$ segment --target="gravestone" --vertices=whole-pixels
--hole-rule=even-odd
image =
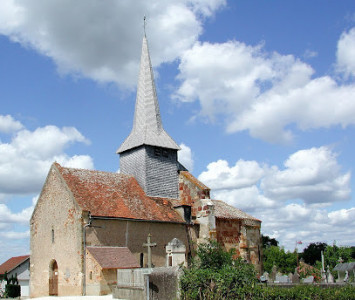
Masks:
[[[288,275],[289,281],[290,282],[292,282],[293,273],[292,275],[291,271]]]
[[[314,277],[312,276],[308,276],[310,277],[307,277],[303,279],[303,283],[306,283],[310,284],[314,282]]]
[[[327,272],[327,283],[334,283],[334,278],[332,274],[329,269],[329,265],[328,267]]]
[[[276,275],[276,278],[275,283],[290,283],[290,280],[288,276],[286,275]]]
[[[269,281],[269,273],[268,272],[264,272],[263,275],[265,277],[266,281]]]
[[[265,283],[267,283],[269,279],[269,274],[266,272],[265,271],[261,277],[260,275],[260,282]]]
[[[271,279],[273,283],[274,282],[276,278],[277,271],[277,267],[274,265],[272,269],[271,275]]]
[[[291,282],[294,283],[300,283],[300,277],[297,271],[295,269],[295,272],[292,276]]]

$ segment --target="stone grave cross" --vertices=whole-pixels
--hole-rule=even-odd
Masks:
[[[147,247],[148,249],[148,268],[152,268],[152,260],[151,247],[156,247],[157,245],[156,243],[152,243],[151,240],[151,235],[149,232],[147,239],[147,243],[145,243],[144,242],[143,247]]]

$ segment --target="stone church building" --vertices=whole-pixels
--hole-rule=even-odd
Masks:
[[[101,295],[111,293],[117,281],[117,269],[139,268],[146,267],[151,263],[153,267],[176,265],[171,248],[171,240],[184,245],[185,253],[179,254],[186,263],[189,259],[196,244],[212,238],[216,239],[227,249],[235,248],[237,255],[254,264],[258,272],[261,270],[261,246],[260,231],[261,221],[222,201],[210,199],[210,189],[192,175],[178,160],[179,147],[163,128],[160,113],[146,36],[143,41],[134,119],[132,131],[116,152],[120,155],[120,173],[113,173],[64,167],[57,163],[52,164],[30,221],[31,239],[31,264],[30,269],[31,281],[30,292],[32,297],[51,295]],[[156,247],[147,247],[147,238],[151,238]],[[149,249],[152,255],[146,255]]]

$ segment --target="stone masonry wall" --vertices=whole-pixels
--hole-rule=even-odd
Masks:
[[[225,250],[236,249],[236,257],[241,257],[255,266],[258,273],[260,273],[262,268],[261,251],[260,222],[253,227],[244,223],[249,222],[249,220],[237,219],[225,219],[217,218],[216,222],[217,240],[220,243],[227,249]],[[257,221],[253,222],[257,223]]]
[[[238,247],[241,237],[241,230],[242,224],[241,220],[229,219],[223,219],[217,218],[216,223],[217,241],[226,248],[227,252],[231,249],[236,249],[236,254],[238,258],[240,255],[239,247]]]
[[[203,189],[190,178],[186,177],[182,171],[179,176],[179,195],[180,203],[183,205],[189,205],[193,206],[193,204],[197,201],[201,199],[205,199],[209,198],[209,190],[205,190]],[[195,217],[197,210],[196,212],[196,207],[192,207],[192,213]]]
[[[49,294],[49,284],[50,268],[51,262],[56,261],[58,265],[58,290],[59,296],[64,295],[81,295],[82,287],[82,228],[81,211],[73,201],[72,196],[65,187],[65,185],[55,167],[52,167],[50,171],[42,191],[30,222],[31,238],[30,244],[31,250],[30,270],[31,276],[30,287],[31,297],[45,296]]]
[[[105,295],[113,293],[113,289],[117,284],[117,269],[104,269],[103,271],[101,267],[93,257],[87,249],[86,251],[87,264],[86,267],[86,295]]]
[[[92,225],[104,227],[102,228],[88,228],[87,233],[87,246],[107,246],[128,247],[135,256],[138,263],[140,263],[141,252],[143,255],[145,268],[147,264],[147,248],[143,246],[147,239],[148,234],[152,234],[151,241],[157,243],[157,246],[152,248],[152,263],[156,266],[162,267],[166,265],[166,251],[165,247],[173,238],[177,238],[183,242],[186,247],[186,254],[190,251],[188,246],[192,247],[192,243],[189,240],[187,232],[189,231],[193,240],[196,240],[196,228],[188,229],[185,224],[164,223],[154,222],[148,222],[116,220],[94,220]]]

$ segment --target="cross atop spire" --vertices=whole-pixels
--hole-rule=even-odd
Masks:
[[[144,30],[144,36],[146,36],[146,17],[144,14],[144,26],[143,24]]]
[[[156,91],[153,72],[149,52],[147,39],[144,34],[143,40],[139,75],[138,82],[133,128],[130,134],[116,152],[120,153],[142,145],[148,145],[177,150],[181,150],[175,142],[167,133],[163,128],[160,113]],[[145,23],[145,16],[144,18],[144,25]]]

